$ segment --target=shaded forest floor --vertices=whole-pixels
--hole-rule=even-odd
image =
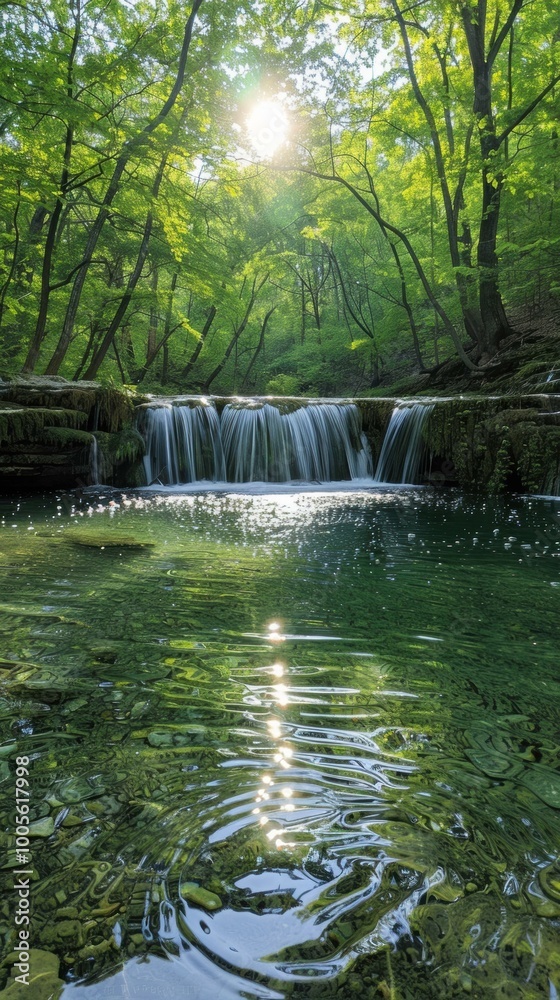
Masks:
[[[499,352],[492,362],[477,372],[469,372],[458,358],[449,358],[430,373],[422,374],[408,374],[395,381],[386,376],[382,384],[366,394],[374,396],[452,395],[458,393],[506,394],[515,393],[560,393],[560,308],[546,310],[537,320],[524,311],[512,316],[512,324],[517,332],[503,341]]]

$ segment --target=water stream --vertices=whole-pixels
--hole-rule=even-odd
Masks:
[[[559,987],[560,870],[557,861],[560,802],[557,641],[560,547],[557,503],[531,499],[477,504],[452,491],[444,496],[418,490],[355,490],[346,491],[160,494],[95,492],[1,505],[0,536],[2,735],[0,746],[2,821],[8,835],[0,926],[4,956],[13,948],[15,843],[13,837],[15,757],[29,756],[32,860],[32,966],[44,969],[50,996],[88,1000],[327,998],[553,998]]]
[[[226,404],[219,415],[213,403],[203,399],[144,407],[141,424],[146,441],[145,465],[147,484],[173,485],[207,481],[236,483],[313,481],[326,482],[371,478],[372,464],[370,448],[361,428],[359,411],[354,404],[314,403],[295,407],[252,401]]]
[[[433,408],[433,404],[423,403],[413,403],[411,404],[399,404],[394,409],[384,437],[374,476],[375,481],[379,483],[408,484],[417,483],[425,450],[422,440],[422,429],[426,420]]]

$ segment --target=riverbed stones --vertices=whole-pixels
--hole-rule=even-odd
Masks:
[[[4,964],[12,965],[12,976],[3,992],[3,1000],[57,1000],[60,996],[65,983],[58,977],[59,965],[59,960],[56,955],[41,949],[32,948],[29,953],[29,959],[30,971],[28,984],[15,982],[15,976],[19,974],[12,964],[18,959],[15,952],[7,957]]]
[[[72,545],[100,550],[112,550],[116,549],[121,550],[143,550],[153,548],[156,544],[153,542],[139,539],[129,535],[122,535],[110,533],[96,534],[86,532],[68,531],[65,536],[65,540]]]
[[[54,831],[54,821],[52,817],[46,816],[30,824],[29,829],[29,837],[48,838]]]
[[[214,911],[221,908],[222,902],[219,896],[194,882],[187,882],[182,884],[180,891],[181,897],[209,911]]]

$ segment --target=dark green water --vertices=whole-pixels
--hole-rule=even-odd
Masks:
[[[557,622],[560,591],[559,504],[535,499],[493,504],[423,492],[149,496],[94,500],[3,503],[0,536],[2,739],[0,762],[3,826],[9,835],[0,926],[6,956],[14,943],[13,811],[16,755],[28,755],[32,801],[32,968],[47,970],[49,951],[57,959],[28,992],[8,984],[6,998],[98,1000],[170,998],[318,998],[410,1000],[429,998],[557,998],[560,969],[560,756]]]

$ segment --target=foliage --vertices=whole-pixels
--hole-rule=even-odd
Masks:
[[[0,15],[3,44],[0,95],[0,341],[3,374],[34,371],[139,386],[148,391],[263,393],[283,377],[304,394],[353,395],[425,370],[457,354],[468,368],[488,362],[517,325],[556,319],[558,308],[558,0],[544,10],[520,0],[454,5],[430,0],[404,15],[395,0],[341,0],[336,14],[317,3],[193,0],[187,7],[76,0],[70,5],[32,2],[24,6],[6,3]],[[257,133],[246,124],[263,101],[272,102]],[[286,127],[285,141],[267,149],[267,138]]]
[[[279,374],[269,380],[266,386],[266,391],[268,395],[283,396],[296,396],[301,392],[300,381],[296,376],[283,374]]]

